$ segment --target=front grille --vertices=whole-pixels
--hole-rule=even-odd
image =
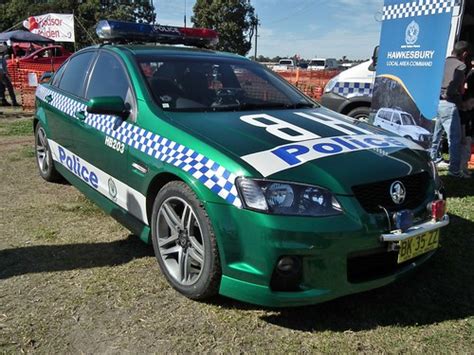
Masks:
[[[397,263],[398,256],[398,252],[390,252],[381,250],[372,254],[359,256],[350,256],[347,260],[347,278],[350,283],[361,283],[389,276],[394,274],[401,270],[405,267],[417,261],[426,255],[421,255],[415,258],[400,264]]]
[[[425,200],[429,183],[430,177],[427,172],[423,172],[402,177],[368,184],[353,186],[352,190],[355,196],[363,208],[370,213],[376,213],[381,212],[380,205],[391,212],[406,209],[415,209]],[[399,181],[403,183],[406,189],[406,197],[403,203],[398,205],[394,203],[390,195],[390,190],[391,184],[396,181]]]

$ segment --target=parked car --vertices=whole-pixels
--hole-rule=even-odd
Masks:
[[[72,55],[48,82],[38,87],[34,122],[36,162],[40,176],[47,181],[56,181],[63,177],[144,241],[152,243],[158,263],[169,284],[185,296],[201,300],[220,294],[243,301],[270,306],[290,306],[311,304],[387,285],[431,258],[439,244],[440,228],[448,224],[441,182],[427,153],[412,141],[363,122],[358,122],[320,106],[264,66],[237,55],[198,48],[158,45],[132,45],[130,41],[194,44],[215,43],[218,34],[210,30],[102,21],[96,31],[104,40],[125,42],[129,45],[107,44],[86,48]]]
[[[293,59],[281,59],[278,64],[273,67],[273,70],[278,72],[279,71],[283,71],[292,70],[296,68],[295,63]]]
[[[311,70],[334,70],[339,68],[339,64],[335,58],[314,58],[309,62],[308,69]]]
[[[417,125],[412,115],[411,114],[397,109],[387,108],[380,108],[377,112],[374,119],[374,125],[414,141],[421,142],[427,142],[431,135],[429,131],[424,128]]]
[[[18,54],[25,53],[26,55],[20,57],[16,56],[15,59],[9,59],[11,60],[15,60],[22,63],[47,64],[60,65],[70,57],[72,53],[67,50],[61,45],[52,45],[38,48],[35,46],[31,47],[33,51],[28,54],[28,51],[21,47],[17,51]]]

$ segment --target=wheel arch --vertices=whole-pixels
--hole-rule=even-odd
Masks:
[[[161,189],[168,183],[172,181],[185,181],[180,177],[172,173],[168,172],[164,172],[154,176],[151,181],[148,187],[146,195],[146,211],[148,219],[151,223],[152,214],[153,206],[156,196]]]
[[[163,187],[168,183],[172,181],[181,181],[188,185],[190,189],[194,192],[197,198],[201,201],[217,201],[221,199],[206,187],[200,183],[195,181],[191,176],[181,171],[166,170],[158,173],[153,177],[148,185],[146,196],[146,210],[148,221],[151,221],[153,206],[156,196]]]
[[[362,97],[364,98],[360,98],[354,99],[350,101],[341,109],[340,113],[346,115],[351,111],[357,108],[362,107],[366,107],[370,108],[371,104],[371,98],[369,97]]]
[[[41,123],[43,127],[46,131],[49,136],[49,128],[47,124],[46,114],[43,108],[39,106],[34,116],[33,123],[32,121],[32,126],[33,132],[34,132],[38,123]]]

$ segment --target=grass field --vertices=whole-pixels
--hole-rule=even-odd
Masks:
[[[43,353],[188,352],[213,351],[225,353],[246,351],[352,353],[474,353],[474,181],[456,180],[443,177],[449,196],[448,203],[452,222],[442,235],[442,247],[434,257],[409,277],[387,287],[339,299],[320,305],[291,309],[266,309],[237,302],[220,297],[208,303],[198,303],[184,298],[170,288],[161,274],[151,247],[144,244],[87,200],[72,186],[65,184],[50,184],[41,180],[36,171],[32,145],[31,120],[0,117],[0,289],[0,353],[35,352]]]

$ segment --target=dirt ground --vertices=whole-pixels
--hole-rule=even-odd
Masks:
[[[97,208],[70,185],[45,183],[37,174],[32,146],[31,117],[11,113],[0,113],[0,353],[36,352],[41,353],[76,353],[225,352],[306,352],[345,353],[349,352],[380,353],[472,353],[474,348],[474,182],[445,179],[450,197],[448,201],[452,222],[443,234],[442,247],[432,259],[409,277],[387,287],[313,306],[290,309],[266,309],[219,297],[206,304],[186,299],[170,288],[161,274],[151,246],[146,245]]]

